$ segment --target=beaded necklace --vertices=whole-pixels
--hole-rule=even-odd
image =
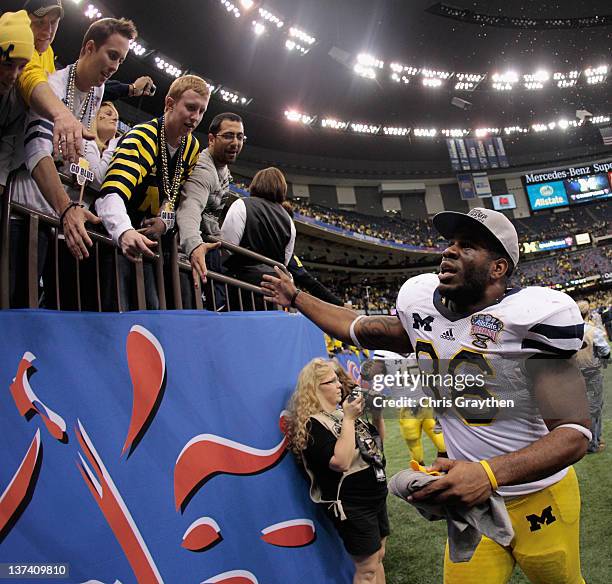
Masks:
[[[74,114],[78,121],[83,122],[86,112],[88,115],[87,124],[86,128],[90,129],[91,125],[93,108],[89,107],[94,95],[94,86],[90,87],[88,94],[83,102],[79,113],[74,111],[76,86],[76,71],[78,63],[78,59],[69,69],[68,79],[66,89],[66,95],[64,101],[68,109]]]
[[[167,198],[166,211],[173,211],[179,192],[182,173],[182,160],[184,147],[186,142],[186,138],[182,137],[178,148],[175,169],[171,184],[170,182],[166,135],[165,132],[165,116],[162,115],[160,131],[160,143],[162,167],[162,183],[165,197]]]

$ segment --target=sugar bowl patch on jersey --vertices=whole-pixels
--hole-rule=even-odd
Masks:
[[[471,342],[474,346],[485,349],[487,348],[487,341],[497,342],[498,335],[504,327],[503,322],[498,318],[490,314],[480,313],[471,316],[470,323],[471,321],[470,335],[476,338]]]

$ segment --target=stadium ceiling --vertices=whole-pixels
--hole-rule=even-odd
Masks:
[[[402,137],[402,128],[441,129],[528,127],[536,123],[548,125],[557,120],[574,120],[577,109],[608,116],[612,111],[610,97],[611,69],[596,83],[598,67],[612,67],[609,49],[610,26],[540,30],[509,29],[457,21],[428,12],[434,0],[335,0],[331,2],[320,0],[274,0],[248,2],[241,0],[182,0],[174,3],[155,0],[104,0],[94,5],[104,15],[132,17],[139,29],[141,46],[121,69],[119,79],[130,80],[139,74],[153,75],[159,88],[157,97],[142,100],[141,107],[157,113],[162,108],[162,97],[176,72],[192,71],[215,83],[220,106],[211,101],[210,114],[230,108],[244,115],[251,127],[257,126],[257,144],[271,149],[287,140],[276,140],[290,124],[283,112],[302,112],[319,130],[323,120],[351,121],[366,133],[376,127],[381,135],[384,127],[397,129],[396,136]],[[578,19],[609,14],[609,0],[557,0],[548,4],[522,0],[456,0],[452,4],[475,13],[537,19]],[[87,21],[88,0],[65,0],[66,16],[54,45],[61,62],[73,60]],[[456,89],[460,73],[485,74],[471,89]],[[384,63],[381,69],[375,61],[362,63],[366,76],[355,74],[359,54],[373,55]],[[500,77],[500,87],[511,84],[510,91],[493,87],[496,72]],[[470,104],[465,108],[450,104],[455,96]],[[392,73],[409,78],[409,84],[393,81]],[[566,74],[568,83],[563,87],[553,73]],[[334,139],[331,131],[320,130],[322,140]],[[517,73],[518,81],[508,83],[507,73]],[[21,7],[21,2],[8,2],[7,10]],[[367,68],[375,69],[376,79],[367,78]],[[541,71],[550,74],[540,89]],[[576,82],[572,83],[571,71],[578,71]],[[402,71],[390,65],[405,65]]]

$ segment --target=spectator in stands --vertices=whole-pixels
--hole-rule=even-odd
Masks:
[[[92,243],[85,229],[85,222],[98,223],[99,219],[86,209],[78,199],[78,191],[67,191],[63,186],[54,162],[52,137],[53,123],[30,109],[26,121],[25,148],[27,170],[18,172],[10,187],[12,200],[32,209],[60,218],[60,224],[69,250],[79,260],[89,256],[87,249]],[[131,20],[106,18],[94,22],[85,33],[78,61],[49,76],[49,88],[56,94],[56,99],[65,100],[68,109],[89,127],[97,114],[102,99],[104,83],[118,68],[125,58],[129,49],[129,42],[136,37],[136,30]],[[24,221],[20,218],[11,221],[11,288],[15,306],[22,306],[25,301],[25,285],[26,269],[16,269],[22,263],[19,258],[27,249],[27,231]],[[39,234],[38,273],[40,278],[46,258],[50,233],[48,229],[40,229]],[[65,161],[60,170],[67,175],[71,175],[69,162]]]
[[[48,82],[48,76],[55,72],[55,59],[52,46],[60,21],[64,14],[61,0],[27,0],[24,7],[29,14],[36,49],[31,60],[20,77],[19,82],[20,91],[26,103],[46,118],[53,121],[53,141],[55,154],[59,155],[61,146],[64,158],[71,162],[76,162],[79,155],[83,153],[83,139],[93,139],[93,134],[87,129],[82,124],[56,94]],[[124,84],[117,82],[108,83],[113,87],[113,91],[104,94],[104,98],[110,100],[133,95],[149,95],[154,84],[150,77],[139,77],[133,84]]]
[[[234,113],[226,112],[215,116],[210,125],[208,135],[208,148],[203,150],[191,175],[182,190],[180,205],[177,212],[177,221],[182,249],[188,257],[192,267],[194,284],[197,289],[200,280],[206,281],[207,264],[205,259],[206,251],[202,237],[207,235],[220,236],[221,231],[219,222],[222,210],[228,200],[231,177],[228,165],[235,162],[241,151],[246,138],[241,117]],[[208,257],[208,264],[214,271],[221,272],[221,260],[220,251],[212,251]],[[216,305],[220,307],[223,303],[223,294],[217,289],[216,294]]]
[[[164,113],[161,117],[136,126],[124,135],[109,167],[101,191],[101,196],[96,202],[96,210],[110,235],[123,254],[119,259],[121,307],[116,306],[113,299],[107,297],[106,309],[128,308],[133,280],[130,262],[141,262],[143,256],[153,258],[158,239],[169,229],[174,229],[175,207],[182,187],[195,166],[199,151],[199,142],[192,134],[199,124],[206,110],[211,90],[204,80],[194,75],[185,75],[175,80],[171,85],[166,96]],[[152,264],[144,263],[147,306],[151,309],[158,309],[159,303]],[[107,283],[112,287],[113,283],[111,278]]]
[[[221,239],[267,257],[286,266],[293,255],[296,232],[294,223],[282,204],[286,200],[287,184],[283,173],[275,167],[269,167],[256,173],[250,185],[250,197],[236,200],[229,209],[221,230]],[[264,264],[240,254],[233,254],[226,260],[225,265],[229,275],[258,286],[264,273],[275,274],[272,266]],[[259,309],[263,309],[263,301],[257,305]]]
[[[610,357],[610,349],[602,330],[590,323],[586,320],[589,315],[590,307],[587,301],[582,300],[577,303],[585,322],[583,347],[577,354],[577,362],[585,381],[591,419],[591,426],[592,438],[589,444],[587,452],[592,453],[601,452],[605,447],[605,442],[601,439],[602,427],[602,414],[604,397],[603,390],[603,377],[601,371],[602,366]]]
[[[384,582],[383,560],[389,528],[386,505],[387,488],[384,468],[385,462],[381,442],[374,427],[359,417],[363,410],[364,397],[350,398],[341,403],[341,385],[331,363],[319,358],[313,360],[302,369],[288,407],[287,432],[289,447],[305,470],[311,482],[310,495],[313,502],[318,503],[333,523],[354,563],[356,570],[353,583]]]
[[[17,91],[15,84],[22,71],[32,57],[34,50],[34,42],[33,35],[29,26],[29,20],[26,11],[20,11],[15,13],[7,12],[0,17],[0,195],[5,187],[9,172],[14,167],[17,150],[21,149],[23,141],[23,128],[25,116],[25,106]]]

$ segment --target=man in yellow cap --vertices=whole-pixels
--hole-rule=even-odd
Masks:
[[[18,150],[22,148],[25,107],[15,87],[16,81],[24,68],[30,60],[34,51],[34,41],[28,16],[24,10],[16,13],[6,12],[0,18],[0,192],[5,186],[7,177]]]

